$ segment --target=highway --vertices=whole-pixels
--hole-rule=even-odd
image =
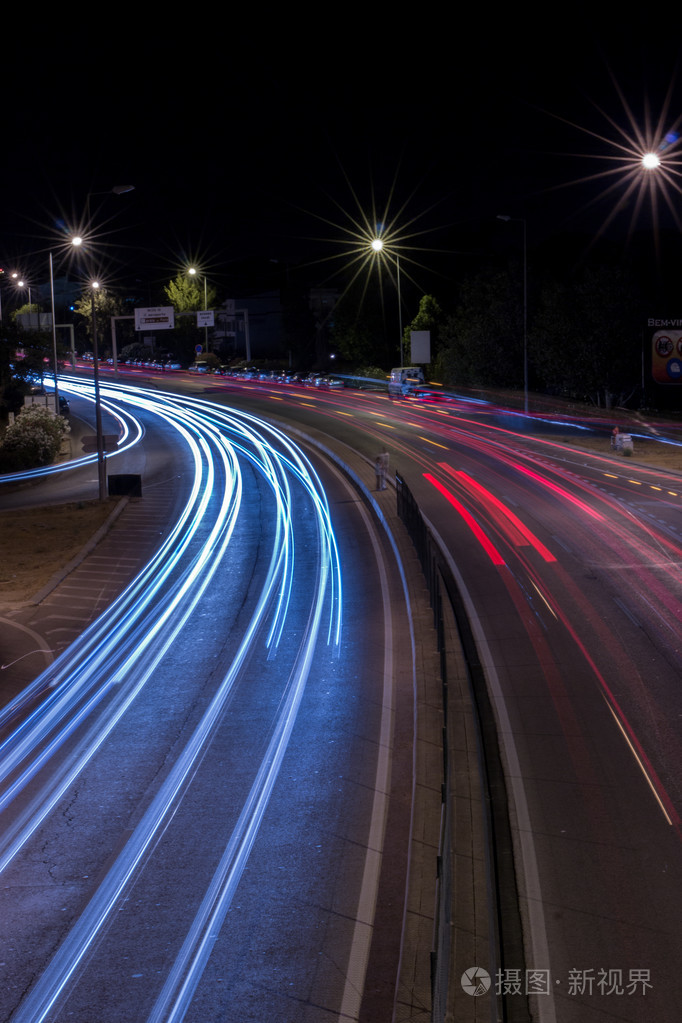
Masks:
[[[359,395],[341,391],[326,397],[314,421],[336,419],[327,429],[369,455],[384,445],[452,557],[465,596],[491,693],[506,777],[525,945],[525,962],[506,962],[497,974],[498,987],[511,996],[527,991],[532,1017],[544,1020],[678,1019],[680,999],[678,922],[681,905],[680,819],[682,767],[680,694],[682,479],[611,457],[605,433],[604,456],[572,450],[551,440],[557,426],[540,421],[532,432],[518,419],[464,403],[391,402],[381,395]],[[310,396],[263,395],[260,406],[286,404],[285,417],[306,422]],[[454,962],[454,978],[473,964]]]
[[[205,380],[170,382],[164,377],[142,392],[103,388],[131,439],[144,435],[147,416],[163,421],[194,468],[175,531],[134,584],[35,685],[49,696],[6,736],[0,751],[3,834],[0,855],[8,949],[1,1018],[14,1020],[359,1019],[371,931],[358,924],[375,900],[379,870],[366,850],[381,846],[390,774],[405,770],[387,740],[397,665],[409,662],[409,608],[385,540],[336,466],[348,451],[369,463],[385,447],[451,557],[485,669],[505,773],[525,956],[499,965],[492,979],[512,1010],[544,1021],[677,1020],[682,984],[678,975],[681,892],[680,605],[681,477],[555,444],[551,423],[528,425],[471,402],[389,401],[386,395]],[[493,966],[456,959],[452,984],[467,970]],[[495,1012],[491,994],[476,998],[476,1013]]]
[[[1,1001],[4,1019],[243,1019],[258,1005],[258,1014],[292,1020],[340,1011],[357,1018],[378,879],[395,709],[383,691],[392,688],[393,631],[407,631],[398,609],[391,609],[380,538],[339,472],[327,469],[324,486],[306,456],[281,433],[247,415],[128,393],[124,404],[173,423],[194,462],[193,485],[173,532],[140,576],[34,685],[33,702],[21,697],[3,709],[3,721],[14,723],[22,707],[31,707],[39,690],[45,697],[8,732],[1,747],[3,924],[8,941]],[[364,626],[377,603],[388,611],[376,642]],[[348,505],[345,520],[331,524],[327,492]],[[339,532],[349,566],[352,555],[362,572],[340,571]],[[275,944],[265,962],[256,950]]]

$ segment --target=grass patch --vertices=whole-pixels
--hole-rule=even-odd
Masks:
[[[63,505],[0,512],[0,539],[3,553],[0,562],[0,600],[25,601],[41,590],[57,572],[63,568],[79,553],[108,518],[117,504],[113,499],[104,501],[76,502]]]

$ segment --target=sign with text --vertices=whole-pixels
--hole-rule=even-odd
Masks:
[[[214,313],[211,309],[207,311],[197,311],[197,327],[214,327]]]
[[[174,308],[172,307],[152,307],[135,309],[135,331],[141,331],[151,329],[157,330],[170,329],[174,329]]]
[[[656,330],[651,336],[651,367],[652,377],[655,382],[661,384],[677,384],[682,383],[682,330],[665,328]]]

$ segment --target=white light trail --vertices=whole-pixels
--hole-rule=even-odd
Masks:
[[[307,457],[281,431],[257,418],[204,402],[117,385],[101,385],[102,399],[133,441],[143,435],[139,414],[159,416],[175,430],[195,466],[191,490],[176,526],[155,557],[104,614],[30,687],[32,696],[51,685],[50,693],[0,747],[0,872],[6,869],[86,768],[162,666],[174,640],[194,621],[194,615],[225,559],[243,506],[243,466],[250,465],[270,491],[275,521],[266,577],[234,656],[196,728],[103,881],[14,1016],[16,1023],[49,1019],[70,990],[80,966],[176,812],[215,733],[253,644],[262,643],[274,659],[285,631],[297,577],[295,502],[306,501],[316,517],[317,553],[316,582],[309,588],[307,620],[294,658],[281,676],[287,678],[270,742],[253,779],[251,790],[193,923],[152,1018],[182,1018],[211,949],[210,935],[220,925],[251,849],[286,750],[321,633],[321,621],[328,606],[327,643],[338,647],[341,635],[341,583],[339,557],[324,489]],[[28,702],[24,693],[0,715],[5,722]],[[25,806],[18,797],[31,782],[31,795]],[[87,395],[88,385],[69,383],[72,388]],[[67,739],[70,744],[68,757],[59,757]]]

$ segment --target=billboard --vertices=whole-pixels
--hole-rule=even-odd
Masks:
[[[651,336],[651,373],[653,381],[659,384],[677,384],[682,383],[682,321],[676,320],[667,322],[679,324],[681,329],[669,329],[666,324],[653,332]],[[653,321],[653,323],[665,323],[665,321]],[[648,321],[651,326],[652,321]]]
[[[430,331],[410,331],[411,351],[411,362],[416,365],[423,364],[427,364],[431,362],[430,340]]]

